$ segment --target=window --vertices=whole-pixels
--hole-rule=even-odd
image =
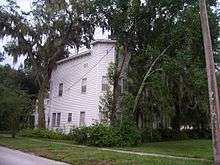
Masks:
[[[56,117],[56,113],[53,113],[52,116],[52,127],[55,127]]]
[[[59,86],[59,94],[57,95],[62,96],[63,92],[63,83],[60,83]]]
[[[107,91],[108,85],[108,83],[107,76],[102,76],[102,91]]]
[[[71,122],[72,120],[72,113],[68,113],[68,122]]]
[[[125,79],[124,78],[120,78],[118,82],[119,90],[120,94],[123,94],[125,88],[124,87],[125,83]]]
[[[88,67],[88,63],[86,63],[83,65],[85,69],[86,68]]]
[[[59,127],[60,125],[61,117],[61,113],[53,113],[52,116],[52,127]]]
[[[49,127],[50,121],[50,117],[48,116],[47,124]]]
[[[85,112],[80,112],[80,117],[79,126],[85,126]]]
[[[81,89],[81,93],[86,93],[87,87],[87,78],[83,78],[82,80]]]
[[[61,126],[60,125],[61,115],[61,113],[57,113],[57,127]]]

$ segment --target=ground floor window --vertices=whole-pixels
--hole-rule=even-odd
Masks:
[[[55,126],[59,127],[60,125],[61,117],[61,113],[52,113],[52,127],[57,127]]]
[[[52,116],[52,127],[55,127],[56,115],[56,113],[53,113]]]
[[[49,126],[50,122],[50,117],[48,116],[47,122],[47,126]]]
[[[80,112],[80,117],[79,126],[85,126],[85,112],[83,111]]]
[[[68,113],[68,122],[72,122],[72,113]]]
[[[60,125],[61,115],[61,113],[57,113],[57,127],[61,126]]]

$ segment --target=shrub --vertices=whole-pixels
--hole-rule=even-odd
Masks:
[[[70,139],[70,136],[64,134],[60,132],[56,132],[52,130],[44,129],[24,129],[19,132],[19,136],[27,137],[42,138],[54,139],[59,140],[63,140]]]
[[[203,129],[205,130],[193,129],[195,130],[186,130],[182,131],[185,132],[189,138],[194,139],[211,139],[212,138],[212,134],[211,130],[207,130]]]
[[[103,146],[104,147],[108,147],[117,145],[118,141],[120,141],[120,138],[118,136],[116,131],[111,127],[107,125],[101,124],[97,124],[91,127],[90,126],[89,132],[89,136],[88,141],[89,145],[97,146],[99,147]]]
[[[178,131],[180,132],[170,129],[146,129],[142,131],[142,142],[146,143],[147,142],[158,142],[163,141],[180,140],[184,140],[189,139],[189,138],[186,132],[182,131]]]
[[[135,128],[130,125],[122,125],[117,127],[113,127],[105,124],[95,124],[89,127],[76,128],[72,130],[70,134],[74,140],[76,142],[79,144],[83,144],[101,147],[123,146],[132,146],[138,144],[140,141],[140,134]]]
[[[79,144],[83,144],[95,146],[102,147],[108,147],[115,146],[117,145],[119,140],[117,133],[112,127],[102,124],[95,124],[89,127],[82,127],[73,129],[70,134],[75,142]]]
[[[141,134],[143,144],[144,143],[153,142],[157,142],[161,141],[161,135],[159,131],[160,130],[154,129],[144,129]]]
[[[120,123],[121,124],[116,125],[115,129],[117,130],[117,134],[120,135],[121,141],[121,146],[133,146],[137,145],[141,143],[141,133],[137,128],[135,123],[131,121],[127,120],[125,120]]]
[[[88,127],[80,127],[72,129],[70,133],[69,134],[69,135],[76,143],[81,144],[86,144],[88,143],[89,131],[90,128]]]

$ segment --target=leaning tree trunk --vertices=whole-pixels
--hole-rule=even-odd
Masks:
[[[134,117],[135,115],[139,101],[140,98],[142,94],[143,90],[145,86],[146,81],[153,72],[154,71],[152,71],[155,65],[160,58],[165,54],[168,49],[169,49],[170,45],[168,47],[164,49],[162,53],[153,61],[145,75],[140,86],[137,94],[134,101],[133,111]]]

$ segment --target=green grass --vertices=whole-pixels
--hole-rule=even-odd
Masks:
[[[45,139],[39,139],[35,140],[35,139],[19,137],[15,139],[13,139],[7,136],[0,136],[0,145],[6,146],[6,147],[18,149],[27,152],[31,152],[37,155],[53,159],[58,160],[72,164],[93,165],[116,165],[114,164],[121,165],[179,165],[205,165],[211,163],[204,161],[193,161],[176,159],[158,158],[160,157],[141,156],[123,153],[119,153],[108,151],[101,151],[94,147],[86,147],[84,148],[71,145],[69,141],[62,141],[62,143],[53,143],[58,141],[52,141]],[[133,148],[126,148],[130,150],[134,150],[150,152],[149,149],[151,149],[151,152],[155,151],[159,151],[160,143],[153,143],[141,147]],[[171,148],[168,152],[172,153],[172,147],[173,149],[173,153],[175,153],[177,149],[173,146],[166,145]],[[162,149],[160,153],[165,153]],[[165,146],[165,143],[162,143],[162,146]],[[199,156],[201,158],[203,154]],[[172,143],[171,141],[167,144]],[[195,142],[192,143],[196,145]],[[155,148],[152,146],[156,146]],[[144,149],[148,147],[148,149]],[[148,146],[151,145],[151,147]],[[177,143],[179,142],[174,142]]]
[[[201,158],[208,159],[212,160],[213,158],[212,148],[212,144],[211,140],[185,140],[181,141],[178,141],[164,142],[150,143],[142,145],[138,147],[126,148],[126,150],[136,151],[141,152],[153,153],[170,155],[177,156],[190,157],[197,158]]]

